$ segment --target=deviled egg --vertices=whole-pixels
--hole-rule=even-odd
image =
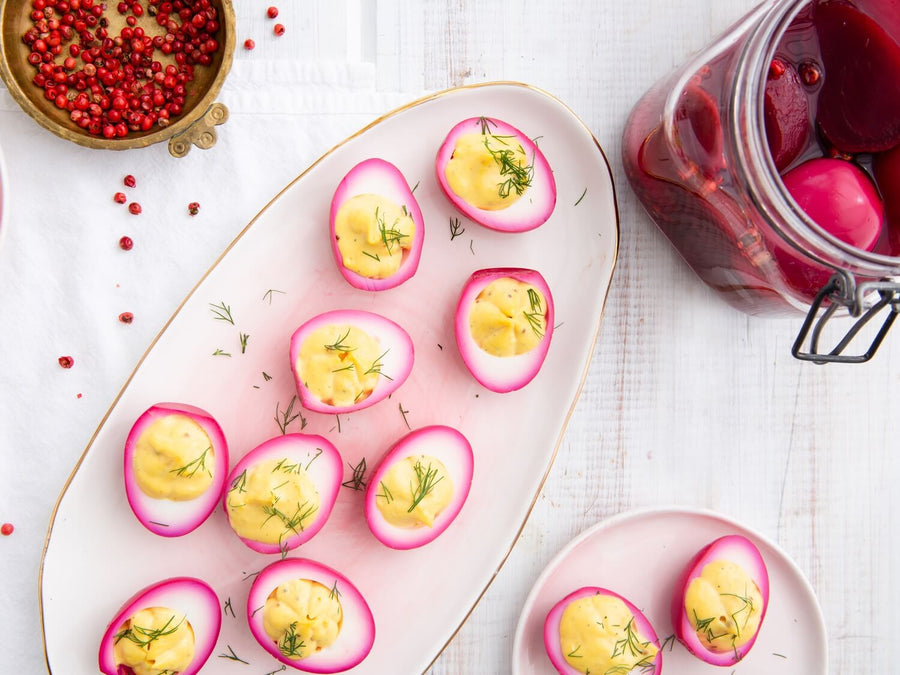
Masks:
[[[571,593],[556,604],[547,615],[544,626],[544,642],[546,651],[553,665],[561,675],[617,673],[642,673],[657,675],[662,672],[662,657],[659,640],[651,624],[640,610],[627,600],[612,591],[598,587],[583,587]]]
[[[768,607],[769,581],[766,565],[756,546],[748,539],[739,535],[730,535],[715,540],[699,552],[687,566],[672,605],[672,620],[676,636],[690,652],[707,663],[719,666],[731,666],[742,660],[752,647],[757,637]]]
[[[420,208],[404,177],[398,168],[385,160],[372,158],[358,164],[350,170],[337,187],[330,207],[330,230],[332,247],[339,270],[348,283],[357,288],[374,291],[392,288],[411,278],[417,270],[424,242],[424,222]]]
[[[350,669],[363,661],[371,650],[375,637],[375,625],[373,615],[361,593],[346,577],[331,568],[308,559],[289,558],[274,563],[262,570],[253,583],[247,601],[248,620],[251,632],[262,647],[281,662],[302,671],[316,673],[334,673]]]
[[[221,612],[218,596],[205,582],[195,578],[179,577],[158,582],[140,591],[125,603],[107,627],[99,648],[99,669],[106,675],[161,675],[165,674],[192,675],[201,669],[213,651],[221,626]]]
[[[396,323],[378,314],[357,310],[335,310],[317,316],[300,326],[291,337],[290,354],[291,364],[301,404],[310,411],[325,413],[345,413],[369,407],[393,393],[406,379],[411,371],[414,359],[414,347],[410,336]]]
[[[456,339],[463,361],[476,380],[492,391],[504,393],[522,388],[537,375],[548,352],[554,326],[554,306],[549,287],[543,277],[535,270],[512,268],[477,270],[466,283],[457,306],[455,320]]]
[[[439,149],[436,160],[437,179],[448,199],[467,217],[491,229],[508,232],[521,232],[539,227],[551,216],[556,202],[556,185],[552,170],[535,142],[516,128],[498,119],[487,117],[474,117],[464,120],[452,128]]]
[[[209,413],[194,406],[177,403],[159,403],[151,407],[139,417],[129,432],[124,448],[124,480],[127,500],[138,520],[151,532],[166,537],[181,536],[194,530],[208,518],[223,493],[229,460],[227,443],[221,428]]]
[[[287,434],[266,441],[251,451],[234,467],[229,476],[223,503],[228,522],[234,531],[249,548],[262,553],[286,553],[309,540],[323,527],[333,508],[342,480],[342,460],[336,448],[322,436],[304,434]]]
[[[418,547],[428,543],[444,532],[460,511],[468,495],[473,474],[474,460],[471,445],[459,431],[450,427],[435,425],[413,431],[396,442],[385,455],[369,482],[365,498],[365,510],[367,523],[374,536],[391,548],[404,550]]]

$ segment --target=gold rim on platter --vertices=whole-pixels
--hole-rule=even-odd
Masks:
[[[553,466],[561,443],[587,377],[601,324],[617,259],[620,234],[619,209],[609,160],[593,133],[571,108],[555,96],[538,87],[515,81],[493,81],[452,87],[417,99],[383,115],[334,146],[321,156],[281,190],[259,211],[222,252],[191,289],[145,350],[98,425],[59,494],[53,508],[41,555],[38,580],[41,638],[47,670],[51,673],[44,626],[43,581],[44,564],[58,509],[65,494],[102,428],[146,358],[188,301],[204,281],[268,208],[315,167],[341,147],[384,121],[410,109],[458,91],[497,86],[510,86],[531,90],[552,100],[566,110],[584,129],[590,136],[603,159],[609,173],[615,219],[616,238],[610,270],[610,275],[594,334],[590,342],[589,354],[583,368],[578,386],[560,430],[546,469],[520,525],[498,565],[466,614],[423,672],[428,672],[468,619],[509,557],[523,530]]]

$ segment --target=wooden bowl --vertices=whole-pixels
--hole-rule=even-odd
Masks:
[[[195,79],[186,84],[187,93],[183,110],[166,128],[155,125],[150,131],[130,131],[126,137],[111,139],[91,134],[71,121],[68,110],[57,108],[54,102],[44,98],[44,90],[31,82],[38,68],[27,61],[31,49],[21,38],[34,25],[30,15],[33,8],[31,0],[0,0],[0,76],[11,94],[24,111],[44,127],[60,137],[91,148],[118,150],[144,147],[169,139],[169,151],[176,156],[182,156],[188,152],[192,143],[202,147],[211,147],[216,141],[215,126],[227,120],[227,109],[221,104],[214,102],[230,69],[235,49],[235,18],[232,0],[210,0],[218,15],[219,29],[215,37],[219,44],[209,66],[195,66]],[[116,0],[105,0],[106,8],[103,16],[109,21],[109,37],[117,36],[125,25],[125,16],[118,13]],[[141,1],[145,13],[136,20],[148,36],[165,35],[165,31],[148,12],[146,0]],[[152,56],[164,66],[174,62],[173,57],[164,55],[157,49]],[[55,60],[59,64],[68,54],[67,45]],[[84,64],[79,60],[79,68]]]

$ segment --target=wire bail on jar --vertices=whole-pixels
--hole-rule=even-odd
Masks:
[[[861,363],[869,361],[875,354],[900,311],[900,282],[890,280],[870,281],[857,284],[853,276],[838,270],[818,293],[809,310],[791,350],[792,355],[798,359],[822,365],[828,363]],[[826,325],[840,307],[845,307],[850,315],[856,319],[847,332],[829,352],[823,354],[819,349],[821,334]],[[886,309],[887,313],[883,322],[866,351],[862,354],[848,355],[842,354],[869,321]],[[866,298],[873,293],[878,293],[878,299],[866,308]],[[816,317],[826,300],[830,303],[820,317]],[[809,346],[807,351],[802,350],[809,336]]]

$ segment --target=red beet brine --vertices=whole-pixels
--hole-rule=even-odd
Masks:
[[[836,270],[859,282],[896,275],[900,269],[900,0],[780,0],[759,6],[677,73],[654,86],[632,111],[624,136],[623,157],[628,178],[648,212],[699,276],[733,305],[749,313],[775,313],[807,307]]]

